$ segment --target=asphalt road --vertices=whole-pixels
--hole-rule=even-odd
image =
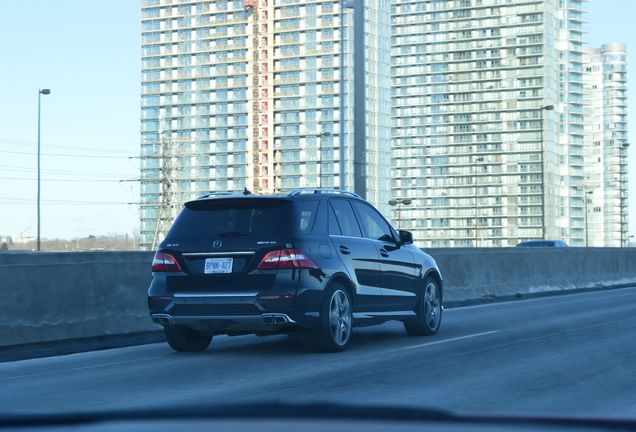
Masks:
[[[207,352],[200,354],[177,354],[164,343],[55,357],[0,363],[0,413],[52,412],[169,407],[206,404],[284,401],[293,403],[322,401],[355,404],[409,405],[444,409],[459,413],[588,416],[636,419],[636,287],[448,309],[444,313],[442,331],[435,337],[408,337],[399,322],[356,330],[349,351],[337,354],[307,353],[296,340],[285,336],[260,338],[253,336],[215,338]]]

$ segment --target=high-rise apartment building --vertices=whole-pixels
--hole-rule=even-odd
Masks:
[[[627,218],[627,130],[626,45],[617,43],[603,45],[601,48],[585,48],[584,53],[585,74],[584,74],[586,110],[585,137],[585,176],[583,188],[587,198],[587,241],[590,246],[628,246]]]
[[[142,0],[142,144],[141,227],[142,247],[152,247],[162,236],[184,201],[205,193],[249,190],[264,193],[284,193],[299,187],[341,187],[359,192],[387,214],[390,198],[410,198],[411,203],[393,208],[392,219],[413,232],[420,246],[513,246],[525,239],[562,239],[574,246],[627,244],[625,47],[619,44],[605,45],[600,52],[583,50],[583,0],[392,0],[319,0],[307,2],[292,0],[241,0],[219,1]]]
[[[583,173],[583,133],[584,115],[583,104],[582,27],[583,17],[582,0],[456,0],[452,1],[424,0],[405,2],[394,0],[392,4],[392,100],[393,196],[411,198],[411,204],[394,210],[394,219],[399,218],[403,227],[412,230],[420,246],[515,246],[520,240],[549,238],[564,240],[573,245],[583,245],[585,236]]]
[[[390,6],[388,0],[355,0],[343,8],[341,0],[321,0],[306,2],[291,0],[218,0],[214,1],[142,0],[142,45],[141,242],[143,247],[152,248],[163,236],[183,201],[206,193],[249,190],[262,193],[284,192],[303,187],[345,187],[361,194],[383,210],[390,197]]]

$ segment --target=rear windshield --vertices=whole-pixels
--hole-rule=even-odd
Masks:
[[[191,202],[187,204],[175,221],[167,237],[172,240],[193,239],[211,240],[226,237],[233,237],[257,235],[278,238],[282,237],[285,233],[289,224],[291,209],[291,201],[278,199],[224,199],[222,200],[204,200]]]

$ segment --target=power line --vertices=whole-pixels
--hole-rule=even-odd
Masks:
[[[200,152],[189,152],[187,153],[182,151],[179,154],[167,156],[162,154],[129,155],[122,155],[121,152],[119,156],[79,154],[61,153],[40,153],[46,156],[61,157],[94,158],[130,159],[154,159],[179,158],[198,157],[202,156],[209,157],[214,155],[215,153],[208,151]],[[12,150],[1,150],[0,153],[31,155],[37,154],[34,152],[24,152]],[[57,148],[89,150],[84,148],[65,146],[67,147],[58,146]],[[234,152],[222,152],[225,153],[236,153]],[[98,150],[102,152],[107,150]],[[50,148],[54,146],[46,146]]]
[[[53,175],[75,175],[79,176],[100,177],[108,177],[115,178],[119,179],[127,176],[122,174],[109,173],[97,172],[75,171],[63,170],[47,169],[43,169],[42,172],[47,173]],[[3,171],[24,172],[31,172],[36,171],[34,167],[17,166],[9,165],[0,165],[0,169]]]
[[[85,128],[79,128],[77,127],[60,125],[44,124],[45,127],[49,128],[64,129],[77,130],[81,130],[95,132],[111,133],[116,134],[123,134],[136,135],[140,134],[140,131],[125,130],[107,129]],[[17,124],[21,124],[33,126],[36,126],[36,123],[32,122],[21,121],[11,120],[0,120],[0,122],[6,123]]]
[[[51,203],[43,202],[48,206],[70,206],[74,207],[79,206],[120,206],[139,205],[136,203],[124,203],[126,202],[118,203],[57,203]],[[0,206],[30,206],[35,205],[35,202],[31,203],[25,202],[6,202],[0,199]]]
[[[58,153],[40,153],[44,156],[63,157],[88,158],[97,158],[102,159],[106,158],[115,159],[165,159],[169,156],[158,155],[128,156],[123,155],[119,156],[99,155],[78,154]],[[204,156],[212,156],[212,152],[194,152],[192,153],[183,153],[174,156],[170,156],[170,158],[182,158]],[[24,152],[9,150],[1,150],[0,153],[31,155],[35,155],[38,153],[32,152]]]
[[[134,179],[119,180],[117,179],[82,179],[81,182],[106,182],[110,183],[131,182],[137,182],[140,180]],[[41,179],[42,182],[77,182],[79,179]],[[0,180],[13,180],[34,181],[38,178],[28,178],[22,177],[24,178],[14,177],[0,177]]]
[[[48,143],[44,143],[42,144],[48,148],[54,148],[74,150],[79,150],[97,152],[113,153],[122,154],[122,152],[118,150],[109,149],[97,147],[88,147],[90,148],[76,146],[72,146],[60,145]],[[32,147],[38,144],[34,141],[18,140],[4,138],[0,138],[0,142],[7,144],[15,145],[19,146]],[[138,155],[137,151],[130,154],[133,155]],[[139,144],[135,144],[136,147]]]
[[[113,159],[119,159],[138,158],[138,156],[120,156],[98,155],[75,154],[49,153],[41,153],[42,156],[62,157],[85,158],[97,158],[102,159],[106,158]],[[12,151],[2,150],[0,153],[16,154],[29,155],[35,155],[38,153],[32,152],[26,152]]]
[[[92,201],[70,200],[60,200],[50,199],[41,201],[53,205],[99,205],[97,206],[106,205],[137,205],[141,204],[137,202],[109,201]],[[33,199],[24,198],[6,197],[0,197],[0,204],[32,204],[37,201]]]

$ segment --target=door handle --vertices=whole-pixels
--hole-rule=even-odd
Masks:
[[[343,245],[340,245],[340,250],[342,254],[350,254],[350,249],[347,247]]]
[[[380,254],[383,258],[384,257],[388,258],[389,256],[388,250],[387,252],[384,248],[381,248],[380,250]]]

